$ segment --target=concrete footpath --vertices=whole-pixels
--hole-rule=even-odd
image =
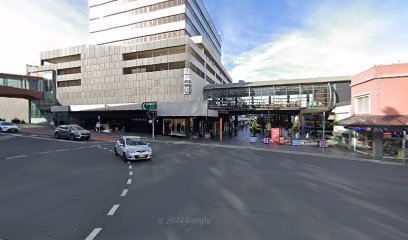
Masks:
[[[249,130],[245,130],[240,131],[237,136],[229,137],[228,136],[222,141],[217,140],[195,139],[188,139],[176,137],[158,135],[157,134],[153,140],[151,134],[139,133],[123,133],[119,132],[107,133],[99,133],[92,131],[92,135],[91,140],[98,141],[116,142],[121,135],[134,135],[142,137],[146,139],[150,142],[163,142],[173,144],[188,144],[199,145],[207,147],[223,147],[233,149],[242,149],[256,151],[265,151],[279,153],[299,155],[303,155],[336,159],[348,160],[398,166],[408,166],[401,161],[397,160],[392,161],[388,160],[373,160],[370,155],[361,154],[336,145],[332,145],[327,148],[320,148],[317,146],[317,142],[306,142],[305,144],[298,146],[292,146],[289,144],[280,145],[263,143],[263,136],[259,134],[257,143],[249,143]],[[20,132],[39,135],[54,136],[54,130],[49,127],[34,125],[20,125]]]

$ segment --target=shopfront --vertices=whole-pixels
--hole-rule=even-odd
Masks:
[[[405,162],[408,158],[408,138],[407,134],[408,130],[408,116],[402,115],[398,116],[354,116],[340,121],[337,123],[351,130],[352,134],[350,145],[355,151],[372,155],[376,158],[396,160]]]

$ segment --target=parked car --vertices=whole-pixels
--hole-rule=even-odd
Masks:
[[[3,121],[0,121],[0,131],[3,132],[18,132],[19,130],[18,126],[15,125],[11,123]]]
[[[124,162],[131,160],[151,160],[152,156],[152,150],[149,146],[149,143],[146,143],[141,137],[135,136],[123,136],[117,141],[115,145],[114,150],[115,155],[120,156],[122,157]]]
[[[66,138],[72,140],[78,140],[82,139],[89,140],[91,136],[91,135],[90,131],[86,130],[81,127],[77,125],[59,125],[55,130],[55,131],[54,135],[56,139],[62,138]]]

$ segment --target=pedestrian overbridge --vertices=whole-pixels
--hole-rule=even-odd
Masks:
[[[299,79],[251,82],[247,82],[241,81],[237,83],[213,85],[208,85],[204,87],[204,100],[208,102],[208,109],[227,114],[243,114],[273,112],[277,113],[292,112],[317,113],[326,112],[334,109],[339,102],[346,101],[350,102],[350,88],[351,76],[341,76],[339,77],[330,77]]]
[[[44,83],[43,78],[37,77],[19,75],[9,74],[0,73],[0,97],[19,98],[30,100],[39,100],[43,99],[44,95]]]

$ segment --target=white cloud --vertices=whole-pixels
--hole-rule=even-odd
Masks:
[[[39,64],[40,51],[50,50],[88,43],[88,16],[74,8],[67,0],[2,0],[0,11],[0,30],[2,34],[0,42],[0,51],[2,55],[0,58],[0,72],[23,74],[25,73],[25,64]]]
[[[229,72],[235,81],[242,79],[250,81],[326,76],[345,75],[352,75],[362,71],[376,64],[394,63],[400,61],[408,61],[408,46],[406,42],[408,38],[408,31],[405,25],[408,21],[408,17],[399,10],[388,11],[386,6],[382,6],[375,1],[359,2],[342,9],[336,6],[323,5],[310,15],[305,21],[305,29],[282,33],[270,41],[270,42],[237,56],[234,61],[235,67]],[[226,56],[225,59],[231,59],[232,56]]]

